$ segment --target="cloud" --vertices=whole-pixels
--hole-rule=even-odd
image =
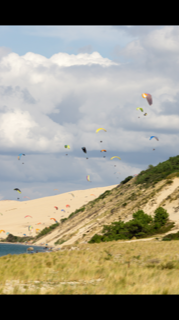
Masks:
[[[4,57],[8,55],[11,51],[11,49],[6,47],[0,47],[0,60]]]
[[[31,189],[32,183],[34,188],[32,196],[38,195],[39,189],[47,181],[52,190],[59,184],[62,189],[66,191],[90,187],[84,177],[90,173],[96,186],[112,185],[118,182],[113,179],[113,166],[111,167],[110,157],[116,155],[123,159],[116,164],[122,168],[120,180],[147,167],[149,163],[155,164],[177,154],[178,136],[178,124],[179,116],[177,103],[179,98],[178,53],[179,48],[178,35],[178,28],[170,27],[152,28],[144,35],[135,33],[137,37],[125,46],[120,45],[115,53],[125,57],[127,62],[120,64],[103,57],[99,52],[86,53],[82,52],[76,55],[59,52],[48,59],[42,55],[29,52],[22,56],[12,52],[4,56],[0,61],[0,138],[1,170],[0,177],[1,181],[19,181],[20,185],[15,187]],[[153,103],[150,107],[146,100],[140,95],[145,92],[152,93]],[[24,165],[16,159],[20,152],[27,154]],[[144,117],[142,113],[137,111],[136,107],[142,107],[148,115]],[[160,141],[148,141],[151,135],[157,135]],[[104,127],[108,132],[95,132],[98,127]],[[86,146],[88,160],[80,148]],[[107,150],[106,158],[99,152],[103,148]],[[71,148],[66,156],[65,144],[69,144]],[[43,187],[42,189],[47,195],[49,191]],[[151,151],[155,144],[155,152]]]

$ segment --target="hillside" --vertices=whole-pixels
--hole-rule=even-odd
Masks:
[[[148,169],[140,173],[137,177],[133,178],[131,176],[125,179],[121,184],[109,191],[106,191],[96,199],[79,208],[78,212],[70,215],[67,219],[51,232],[35,241],[34,244],[40,244],[43,240],[51,245],[58,244],[62,247],[73,244],[76,242],[81,242],[83,243],[89,241],[93,235],[102,231],[104,225],[108,225],[115,221],[121,220],[126,221],[132,219],[132,214],[140,209],[153,216],[156,208],[160,206],[164,207],[169,214],[169,218],[176,223],[174,230],[178,229],[179,217],[179,202],[178,198],[179,194],[179,156],[176,156],[154,167],[150,164]]]

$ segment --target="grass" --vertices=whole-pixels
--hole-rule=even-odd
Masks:
[[[17,294],[21,293],[26,294],[109,294],[179,294],[179,281],[178,277],[179,265],[179,258],[178,245],[177,241],[163,242],[154,240],[143,242],[133,242],[127,243],[119,241],[114,241],[109,243],[78,245],[79,250],[69,250],[70,246],[63,251],[58,252],[44,253],[40,253],[33,255],[16,255],[0,257],[0,294],[8,293],[6,283],[7,280],[11,286],[12,293]],[[16,279],[16,282],[11,282]]]

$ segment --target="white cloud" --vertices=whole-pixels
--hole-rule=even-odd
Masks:
[[[1,180],[5,179],[5,172],[14,182],[20,175],[21,181],[25,188],[25,182],[34,184],[47,182],[49,183],[64,182],[71,188],[77,183],[82,186],[86,175],[91,174],[95,182],[104,185],[115,184],[107,165],[109,156],[116,155],[120,156],[122,160],[119,165],[122,169],[121,180],[127,175],[135,173],[138,167],[142,167],[145,162],[164,161],[168,155],[172,156],[177,154],[179,113],[177,103],[179,96],[179,82],[177,56],[179,46],[178,40],[178,28],[172,27],[167,27],[160,30],[153,30],[140,38],[133,41],[117,53],[127,55],[132,61],[126,64],[117,64],[96,52],[73,55],[62,53],[54,54],[49,60],[43,56],[29,52],[22,56],[14,53],[5,54],[0,60],[0,154],[12,153],[2,165]],[[14,160],[20,152],[27,153],[25,168],[19,167],[19,162]],[[153,105],[149,106],[146,100],[141,97],[142,92],[152,93],[153,99]],[[137,111],[136,107],[141,107],[149,114],[145,117]],[[107,150],[106,159],[102,158],[99,150],[103,148]],[[154,142],[157,148],[160,152],[150,155],[152,148]],[[88,161],[81,149],[84,145],[88,149]],[[148,141],[151,135],[158,136],[159,142]],[[94,133],[99,126],[105,128],[107,132]],[[65,156],[66,151],[64,144],[70,144],[69,156]],[[156,41],[160,38],[159,45]],[[40,153],[45,153],[41,158]],[[8,172],[8,166],[12,167]],[[176,59],[172,59],[175,55]]]

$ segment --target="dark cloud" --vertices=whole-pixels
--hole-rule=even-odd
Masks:
[[[36,101],[30,93],[27,88],[22,89],[18,86],[17,85],[14,89],[12,86],[0,86],[0,95],[5,96],[11,96],[15,95],[20,94],[23,99],[26,103],[32,104],[36,103]]]
[[[53,121],[58,123],[62,125],[62,124],[67,123],[75,123],[79,121],[82,117],[82,115],[79,110],[84,101],[83,97],[80,97],[74,94],[75,93],[71,93],[65,98],[64,98],[62,102],[56,106],[56,110],[58,110],[61,112],[57,113],[52,113],[48,115]]]
[[[29,91],[25,88],[25,89],[22,90],[22,94],[24,101],[30,104],[35,104],[36,102],[36,101],[32,96]]]

